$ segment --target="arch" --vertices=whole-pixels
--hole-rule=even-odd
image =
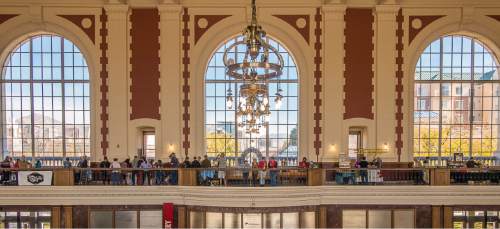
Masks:
[[[99,103],[100,97],[100,86],[99,73],[100,69],[99,58],[100,53],[96,44],[100,44],[100,37],[96,35],[95,45],[80,28],[63,18],[51,15],[47,15],[44,21],[39,22],[33,21],[30,15],[22,15],[11,19],[0,25],[0,34],[4,34],[0,38],[0,62],[4,63],[10,52],[18,43],[35,34],[48,33],[56,34],[69,40],[77,46],[87,62],[89,74],[90,86],[91,126],[91,137],[90,141],[91,147],[91,158],[95,159],[99,156],[100,148],[99,144],[101,136],[99,136],[101,123],[95,120],[99,120],[101,108]],[[98,31],[100,25],[96,22],[95,30]],[[0,69],[3,73],[3,64],[1,64]]]
[[[500,104],[495,103],[495,98],[500,99],[500,80],[498,74],[498,60],[488,47],[475,38],[460,34],[449,34],[441,37],[430,43],[420,57],[415,71],[414,82],[415,99],[417,103],[413,107],[413,135],[413,141],[414,155],[422,157],[436,157],[440,162],[442,157],[447,158],[453,157],[453,153],[463,153],[465,157],[478,156],[491,159],[498,150],[499,146],[496,142],[500,136],[498,125],[500,112],[499,108]]]
[[[301,139],[300,152],[312,152],[313,130],[309,125],[313,120],[312,113],[307,111],[312,110],[313,93],[312,74],[314,67],[313,58],[314,54],[311,47],[293,27],[278,19],[270,17],[264,17],[258,21],[267,33],[277,40],[288,49],[293,56],[298,70],[300,89],[299,108],[299,138]],[[221,21],[212,27],[200,38],[190,54],[192,62],[191,67],[192,72],[191,79],[191,120],[190,125],[191,129],[204,129],[204,77],[207,64],[217,47],[230,37],[240,34],[242,29],[248,24],[242,16],[235,19],[236,16],[232,16]],[[192,131],[190,137],[195,144],[191,144],[191,152],[198,153],[204,151],[204,131]]]
[[[72,157],[74,161],[79,156],[90,156],[91,148],[90,143],[91,117],[90,100],[90,79],[87,64],[85,59],[76,45],[67,39],[58,35],[45,33],[28,37],[9,51],[8,58],[4,61],[2,75],[3,79],[2,84],[3,92],[1,97],[4,102],[3,117],[5,126],[3,130],[6,134],[3,148],[9,153],[16,157],[24,156],[40,158],[44,158],[51,165],[59,164],[63,157]]]
[[[485,16],[479,16],[465,22],[460,15],[449,15],[435,21],[423,29],[413,40],[411,44],[405,44],[404,55],[405,59],[404,64],[404,68],[405,78],[403,82],[404,92],[404,98],[406,105],[404,109],[404,115],[403,119],[408,121],[404,121],[404,129],[409,130],[403,132],[405,141],[404,142],[403,149],[410,155],[406,155],[410,161],[413,156],[413,122],[414,92],[413,87],[414,83],[415,67],[424,49],[433,41],[445,35],[458,34],[466,35],[474,38],[480,41],[488,47],[497,59],[500,57],[500,37],[496,36],[500,33],[500,24],[496,21]],[[409,27],[408,22],[405,22],[405,27]],[[405,34],[405,41],[407,41],[407,34]]]

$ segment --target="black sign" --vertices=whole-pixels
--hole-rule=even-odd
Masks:
[[[30,174],[27,177],[27,181],[32,184],[36,184],[35,185],[43,182],[44,180],[44,176],[41,174],[37,172],[34,172]]]

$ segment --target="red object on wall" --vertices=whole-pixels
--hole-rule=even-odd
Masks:
[[[372,107],[374,103],[372,95],[374,88],[372,80],[374,75],[372,67],[374,62],[372,52],[374,47],[372,39],[374,34],[372,26],[374,19],[372,9],[348,8],[345,15],[345,42],[344,46],[345,52],[345,56],[344,60],[345,66],[344,76],[345,80],[344,91],[345,95],[344,104],[345,108],[344,119],[357,118],[362,118],[373,119],[373,115]]]
[[[130,75],[132,83],[130,87],[131,95],[131,99],[130,103],[132,111],[130,115],[131,120],[142,118],[148,118],[160,120],[160,112],[159,114],[160,101],[159,97],[160,91],[159,81],[160,77],[159,67],[160,61],[159,52],[160,48],[159,39],[160,34],[159,25],[160,18],[157,9],[133,9],[130,17],[132,26],[130,31],[131,39],[130,47],[132,54],[130,61],[132,68]]]
[[[163,213],[163,218],[162,225],[163,223],[163,228],[170,229],[168,228],[173,228],[174,218],[174,207],[173,203],[165,203],[163,204],[163,208],[162,215]]]

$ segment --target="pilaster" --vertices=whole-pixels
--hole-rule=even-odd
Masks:
[[[398,41],[396,36],[397,24],[396,18],[399,8],[397,5],[378,5],[375,11],[376,16],[375,35],[374,39],[375,49],[375,80],[374,84],[375,96],[375,109],[376,131],[376,148],[383,149],[388,149],[389,153],[380,155],[386,160],[397,161],[397,157],[394,144],[395,140],[395,136],[396,120],[395,122],[396,107],[395,100],[396,96],[396,92],[395,88],[397,83],[395,74],[396,70],[396,57],[397,53],[396,46]]]
[[[182,97],[181,84],[181,18],[182,7],[179,5],[159,5],[158,8],[160,15],[160,84],[161,88],[160,97],[161,104],[160,111],[162,119],[161,124],[163,139],[157,142],[159,147],[157,147],[157,158],[164,159],[172,152],[180,153],[182,134],[182,106],[181,101]],[[159,153],[158,149],[162,150]]]
[[[330,6],[323,6],[322,9],[324,17],[324,40],[328,42],[323,43],[324,52],[323,55],[323,77],[323,104],[324,108],[323,123],[323,146],[322,150],[323,154],[323,162],[337,160],[339,153],[347,150],[347,145],[342,145],[342,130],[341,125],[342,125],[344,109],[343,100],[343,96],[338,95],[343,91],[344,81],[343,73],[344,71],[344,28],[345,26],[344,17],[346,10],[346,5],[334,5]]]
[[[104,7],[108,16],[108,43],[108,82],[109,120],[109,140],[108,157],[113,158],[113,157],[124,158],[132,155],[134,149],[128,149],[127,144],[127,137],[129,116],[128,81],[128,47],[128,30],[127,25],[129,9],[127,5],[122,5],[105,5]]]

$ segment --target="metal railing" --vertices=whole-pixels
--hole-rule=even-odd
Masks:
[[[152,168],[148,169],[132,168],[122,168],[118,169],[102,168],[73,168],[74,172],[74,184],[77,185],[177,185],[179,174],[177,168]]]
[[[306,169],[295,167],[278,167],[280,168],[263,170],[256,168],[209,168],[197,169],[197,184],[204,186],[254,186],[252,187],[261,186],[303,186],[307,185],[308,169]]]
[[[500,168],[460,168],[456,169],[450,169],[450,183],[458,185],[499,185],[500,181]]]
[[[367,169],[353,168],[348,168],[344,169],[338,168],[333,168],[331,169],[325,169],[325,184],[330,185],[422,185],[429,184],[430,182],[429,170],[424,168],[371,168]]]
[[[0,168],[0,186],[17,185],[26,185],[27,175],[42,171],[51,171],[51,185],[148,185],[219,186],[248,187],[271,186],[301,186],[332,185],[500,185],[500,168],[401,168],[371,168],[367,169],[349,168],[308,169],[296,167],[279,167],[275,169],[266,169],[230,167],[224,168],[152,168],[148,169],[128,168],[113,169],[109,168],[79,168],[45,167],[40,169],[32,168]],[[27,171],[31,172],[20,175],[19,171]]]

